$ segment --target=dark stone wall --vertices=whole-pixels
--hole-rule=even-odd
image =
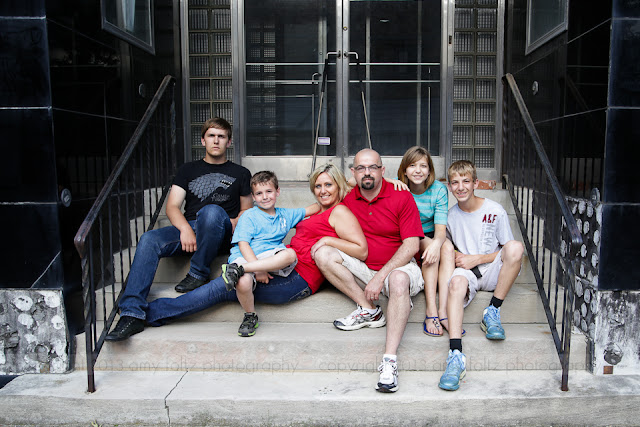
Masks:
[[[631,173],[635,166],[637,154],[634,145],[640,134],[640,4],[634,0],[608,0],[588,2],[571,1],[569,5],[569,25],[567,31],[525,56],[526,18],[527,0],[509,0],[507,10],[505,71],[513,74],[526,102],[544,146],[564,190],[569,195],[585,199],[590,199],[592,189],[598,188],[602,199],[602,223],[598,290],[640,290],[640,269],[629,268],[640,256],[640,248],[631,237],[632,219],[640,216],[640,189],[633,184]],[[531,89],[535,81],[539,89],[535,95]]]
[[[134,130],[164,76],[170,74],[180,79],[180,55],[179,0],[154,0],[155,56],[101,29],[101,2],[80,0],[24,0],[0,2],[0,137],[3,153],[0,168],[0,220],[8,226],[5,237],[10,244],[0,249],[0,268],[4,272],[0,287],[63,287],[66,298],[80,289],[80,262],[73,245],[73,237]],[[64,188],[71,190],[72,202],[68,208],[58,204],[58,193]],[[176,86],[177,119],[182,118],[180,84]],[[181,122],[177,122],[178,150],[183,154]]]
[[[134,46],[101,29],[100,3],[80,0],[51,0],[46,3],[50,56],[51,92],[54,127],[54,141],[58,171],[58,181],[71,190],[73,201],[70,207],[61,212],[61,237],[65,266],[65,283],[79,283],[80,277],[79,259],[72,244],[73,237],[132,134],[164,76],[170,74],[179,78],[180,67],[179,30],[179,2],[175,0],[155,0],[155,56]],[[179,106],[181,94],[177,86],[176,97]],[[183,135],[179,128],[176,135]],[[177,117],[182,117],[178,110]]]
[[[0,267],[3,273],[0,287],[28,288],[36,283],[40,287],[59,287],[61,283],[62,269],[60,234],[58,216],[55,148],[53,138],[53,116],[49,73],[47,23],[44,15],[45,1],[30,0],[21,2],[1,2],[0,7],[0,146],[3,154],[0,161],[0,221],[4,226],[4,237],[6,244],[0,250]]]
[[[601,253],[601,270],[599,286],[601,290],[640,290],[640,269],[633,267],[640,258],[640,248],[632,232],[637,226],[636,219],[640,217],[640,188],[632,183],[636,179],[638,151],[637,146],[640,136],[640,4],[633,0],[614,0],[611,36],[611,48],[609,90],[605,155],[603,201],[603,225]]]

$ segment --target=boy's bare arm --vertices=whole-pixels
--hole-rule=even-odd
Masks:
[[[254,252],[250,246],[248,242],[241,241],[237,244],[244,259],[249,263],[259,261]],[[259,271],[253,270],[252,272],[254,273],[258,282],[264,283],[268,283],[269,279],[273,278],[267,271],[257,270]]]
[[[238,243],[238,247],[241,253],[243,258],[248,262],[252,262],[257,260],[257,258],[254,252],[247,241],[239,241]]]
[[[463,268],[469,270],[481,264],[490,263],[494,261],[499,251],[493,253],[487,254],[479,254],[469,255],[456,251],[455,254],[455,263],[456,267]]]

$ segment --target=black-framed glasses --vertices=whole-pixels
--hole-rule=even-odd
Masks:
[[[354,167],[354,169],[355,171],[360,173],[363,172],[368,169],[369,171],[374,172],[375,172],[382,168],[382,165],[378,165],[374,164],[373,165],[367,166],[361,165]]]

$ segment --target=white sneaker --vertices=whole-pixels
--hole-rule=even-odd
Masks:
[[[380,307],[376,305],[376,311],[371,315],[368,310],[358,305],[356,310],[346,317],[335,320],[333,324],[336,328],[349,331],[352,330],[356,330],[365,327],[376,328],[386,326],[386,319]]]
[[[398,376],[397,365],[396,361],[390,359],[385,357],[381,363],[378,368],[379,372],[380,372],[379,381],[376,386],[376,391],[387,393],[394,392],[398,390]]]

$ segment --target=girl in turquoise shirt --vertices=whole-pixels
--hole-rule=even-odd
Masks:
[[[422,272],[425,283],[426,311],[426,317],[423,326],[424,333],[430,336],[438,337],[443,335],[443,325],[446,329],[446,318],[439,319],[436,301],[436,294],[439,280],[441,282],[440,289],[447,289],[449,277],[454,269],[453,245],[446,237],[446,231],[448,208],[448,191],[446,186],[435,178],[435,173],[432,159],[428,151],[422,147],[416,146],[408,149],[403,157],[398,170],[398,179],[408,186],[415,200],[419,211],[425,237],[420,243],[420,259],[422,263]],[[443,299],[443,292],[441,292],[441,305],[446,304]],[[444,292],[444,300],[446,302],[446,292]],[[442,307],[444,312],[447,307]]]

